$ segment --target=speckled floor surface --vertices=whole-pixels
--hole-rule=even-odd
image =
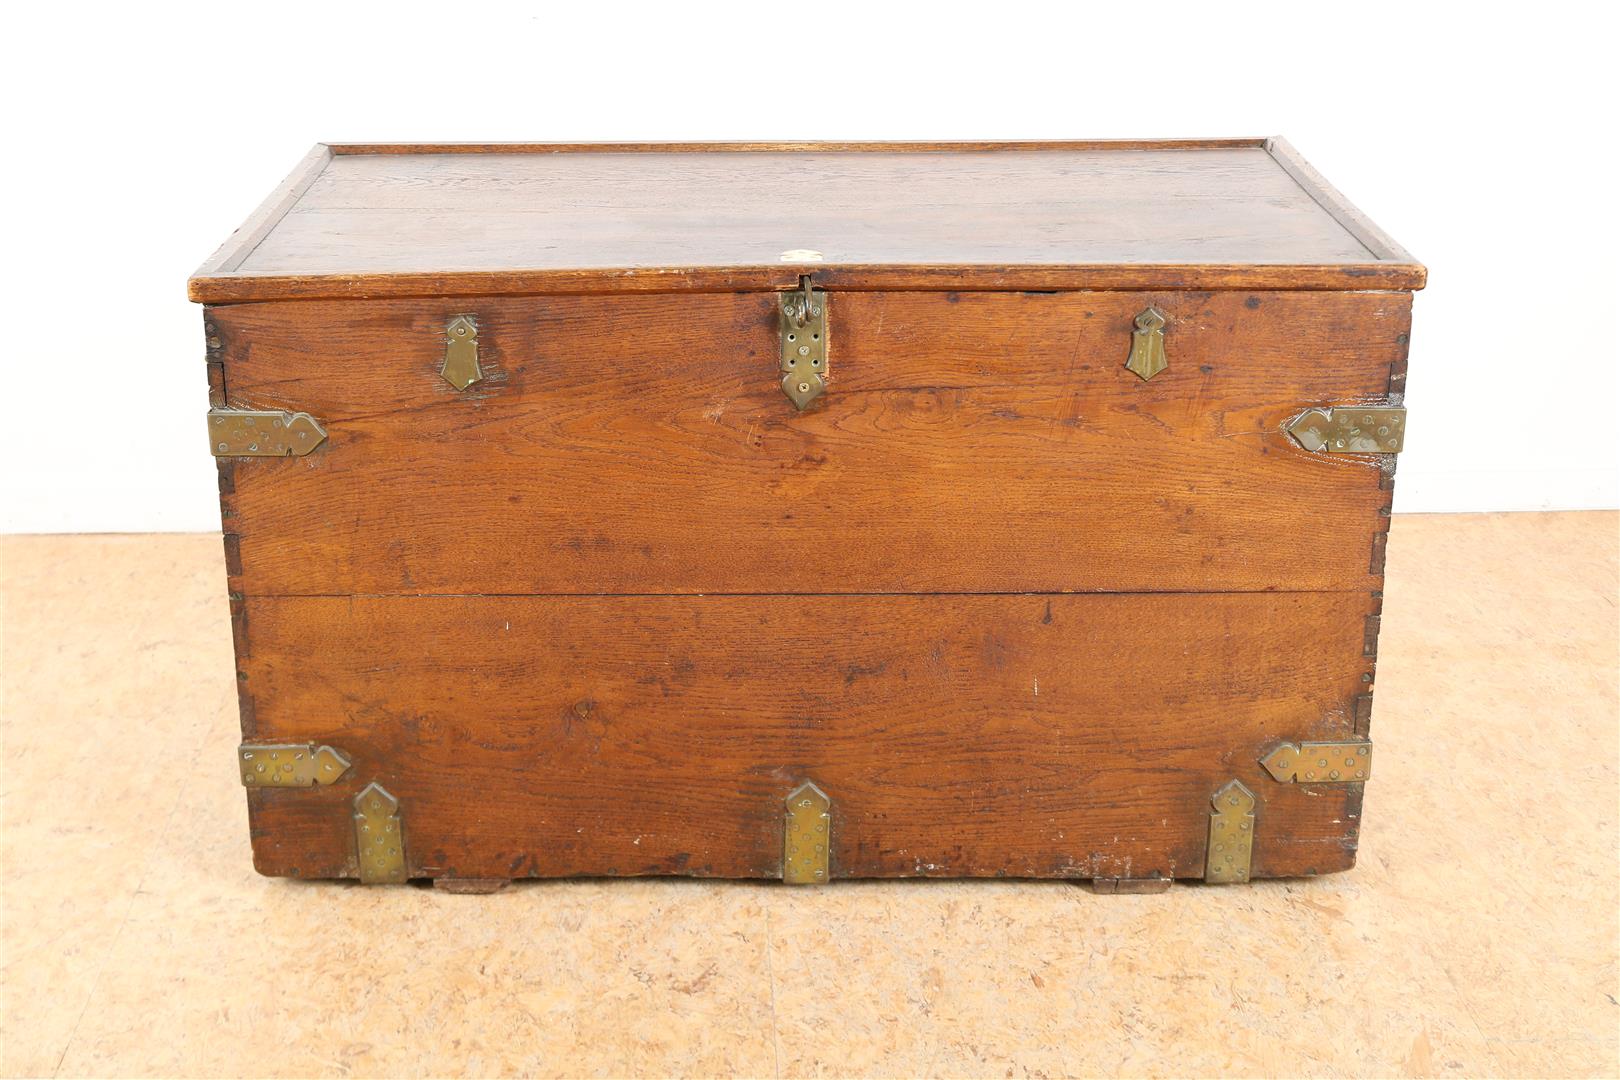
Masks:
[[[0,839],[0,1069],[6,1076],[443,1075],[665,1076],[1506,1075],[1618,1075],[1620,726],[1620,516],[1595,514],[1399,517],[1394,524],[1373,731],[1379,750],[1357,870],[1327,879],[1223,888],[1180,886],[1161,896],[1100,896],[1066,883],[845,883],[822,889],[678,881],[535,883],[487,897],[262,879],[250,867],[244,800],[227,752],[238,742],[220,543],[214,536],[0,538],[4,607]]]

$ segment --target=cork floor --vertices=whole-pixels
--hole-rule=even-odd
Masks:
[[[1357,869],[1331,878],[1221,888],[1180,885],[1162,896],[1101,896],[1069,883],[968,882],[845,883],[826,888],[652,880],[532,883],[487,896],[262,879],[250,868],[244,800],[228,755],[238,738],[219,540],[214,535],[3,538],[3,758],[0,762],[0,1069],[6,1076],[816,1075],[1593,1075],[1620,1075],[1617,871],[1620,516],[1595,513],[1397,518],[1394,522],[1373,733],[1379,749]]]

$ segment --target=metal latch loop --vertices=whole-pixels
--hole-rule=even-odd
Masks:
[[[799,291],[782,294],[779,300],[780,316],[780,368],[782,390],[801,412],[826,390],[828,363],[827,321],[827,299],[824,291],[813,289],[809,275],[802,275]]]

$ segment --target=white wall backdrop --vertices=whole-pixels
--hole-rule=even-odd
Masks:
[[[217,530],[214,470],[202,437],[206,395],[200,311],[184,300],[184,279],[316,141],[1053,138],[1284,134],[1349,197],[1430,266],[1432,286],[1418,297],[1409,383],[1410,439],[1399,470],[1398,511],[1616,507],[1620,497],[1613,418],[1617,402],[1615,122],[1615,8],[1596,4],[1121,4],[778,4],[283,3],[28,4],[5,15],[6,233],[3,530],[20,531]]]

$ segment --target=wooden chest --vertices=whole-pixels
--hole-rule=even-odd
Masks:
[[[1108,888],[1326,873],[1352,866],[1371,751],[1368,728],[1411,302],[1426,273],[1278,139],[1147,143],[381,146],[319,146],[189,284],[205,305],[211,445],[218,462],[254,859],[263,874],[480,886],[526,876],[679,874],[814,882],[856,877],[975,876],[1096,879]]]

